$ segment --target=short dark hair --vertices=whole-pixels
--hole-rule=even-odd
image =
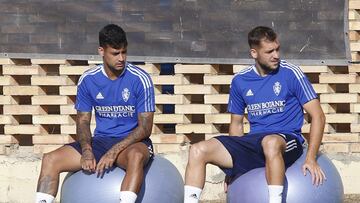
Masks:
[[[107,46],[109,46],[113,48],[118,49],[127,47],[127,40],[125,31],[119,26],[114,24],[108,24],[100,30],[99,35],[99,45],[104,48]]]
[[[256,46],[259,46],[261,41],[263,40],[267,40],[271,42],[275,41],[277,39],[277,35],[274,31],[274,30],[268,27],[263,26],[259,26],[254,28],[248,33],[248,43],[251,49],[252,48]]]

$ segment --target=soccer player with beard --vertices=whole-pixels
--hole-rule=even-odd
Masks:
[[[255,59],[255,64],[237,73],[232,80],[228,105],[228,110],[231,114],[231,122],[229,128],[229,136],[220,136],[194,144],[190,149],[189,158],[185,176],[185,203],[197,203],[205,183],[206,164],[210,163],[219,166],[226,174],[229,179],[237,175],[242,174],[255,168],[265,167],[270,203],[281,203],[285,173],[285,169],[297,160],[303,152],[304,139],[301,133],[304,117],[303,108],[310,116],[312,121],[306,157],[302,170],[305,176],[307,169],[312,176],[313,184],[317,185],[322,183],[325,179],[325,175],[315,159],[322,139],[325,122],[325,117],[316,94],[309,81],[299,67],[280,59],[280,44],[276,34],[271,28],[259,26],[249,32],[248,39],[251,57]],[[243,122],[246,108],[248,112],[248,119],[250,123],[250,132],[245,135],[243,131]]]

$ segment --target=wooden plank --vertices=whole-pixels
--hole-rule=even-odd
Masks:
[[[360,72],[360,64],[352,64],[350,65],[349,66],[349,72],[352,73],[356,73]]]
[[[360,100],[359,101],[359,96],[358,94],[350,93],[333,93],[331,94],[321,94],[320,97],[320,102],[323,103],[358,103]]]
[[[324,134],[322,142],[359,142],[359,134],[357,133],[335,133],[331,134]]]
[[[360,1],[356,0],[349,0],[349,10],[352,9],[360,9]]]
[[[175,153],[179,153],[177,152],[181,151],[182,145],[181,145],[177,143],[173,144],[154,144],[154,153],[157,154],[162,154]]]
[[[229,96],[229,94],[215,94],[213,95],[204,95],[204,103],[207,104],[228,104]]]
[[[349,30],[360,30],[360,23],[356,21],[350,21],[349,24]],[[354,14],[357,13],[357,15],[358,17],[358,13],[356,12],[352,13]],[[351,16],[354,17],[355,17],[355,15]]]
[[[58,144],[60,145],[34,145],[33,150],[34,154],[39,154],[48,153],[57,149],[63,146],[64,145]]]
[[[0,105],[9,104],[16,104],[18,103],[16,99],[15,99],[11,96],[6,96],[0,95]]]
[[[20,125],[6,125],[4,126],[4,130],[5,134],[47,134],[46,128],[45,130],[41,125],[40,125],[22,124]]]
[[[31,63],[34,64],[42,64],[40,65],[47,64],[66,64],[66,60],[64,59],[31,59]]]
[[[360,82],[360,80],[357,74],[351,73],[347,74],[323,74],[319,75],[319,83],[340,84],[356,83]]]
[[[73,104],[73,101],[67,96],[48,95],[47,95],[45,96],[32,96],[31,100],[33,105],[60,105]]]
[[[232,80],[234,76],[232,75],[218,75],[214,76],[208,75],[204,75],[204,84],[213,84],[226,85],[230,85]]]
[[[360,93],[360,84],[349,84],[349,93]]]
[[[61,105],[60,108],[60,114],[63,115],[75,115],[77,114],[77,110],[74,107],[74,105]]]
[[[360,36],[358,32],[358,31],[351,30],[353,31],[351,31],[350,29],[349,34],[349,40],[352,41],[356,41],[360,40]]]
[[[34,144],[36,145],[41,144],[65,144],[70,143],[76,141],[69,135],[59,135],[53,134],[55,135],[36,135],[32,136],[33,145]]]
[[[186,104],[182,105],[178,104],[180,105],[175,105],[175,113],[178,114],[206,114],[217,113],[220,111],[213,106],[214,105],[202,104]]]
[[[4,105],[3,107],[4,115],[42,115],[47,113],[41,106],[37,105]]]
[[[360,61],[360,54],[357,52],[353,52],[349,53],[351,54],[351,61]]]
[[[213,125],[211,124],[178,124],[174,127],[176,128],[176,133],[219,133],[218,129]]]
[[[310,123],[307,123],[303,125],[301,129],[301,132],[304,133],[310,133],[310,129],[311,125]],[[332,128],[332,126],[326,123],[325,124],[324,129],[324,133],[336,132],[334,131],[336,130]]]
[[[360,152],[360,143],[351,143],[350,146],[350,152],[355,153],[356,153]]]
[[[45,74],[45,72],[43,68],[41,66],[37,65],[24,66],[8,65],[4,65],[3,68],[3,74],[6,75],[40,75]]]
[[[157,124],[167,124],[184,123],[191,123],[191,122],[187,116],[179,114],[155,114],[154,117],[154,123]]]
[[[233,73],[237,73],[249,67],[249,65],[233,65]]]
[[[353,51],[359,52],[360,50],[360,42],[351,42],[350,45],[350,50]]]
[[[154,85],[174,85],[189,84],[190,82],[182,75],[160,75],[156,76],[153,76],[151,77]]]
[[[75,121],[70,117],[72,116],[66,115],[33,115],[32,120],[33,124],[67,124],[65,125],[75,124]]]
[[[103,61],[101,60],[88,60],[88,64],[91,65],[96,65],[103,64]]]
[[[59,68],[59,74],[62,75],[79,75],[79,76],[81,75],[87,70],[93,67],[94,66],[76,66],[64,65],[60,65]]]
[[[150,64],[152,63],[147,63],[144,65],[135,65],[141,68],[147,72],[147,73],[152,74],[160,74],[160,65]]]
[[[177,94],[214,94],[218,93],[217,89],[213,86],[211,85],[175,85],[174,88],[174,93]]]
[[[190,103],[189,99],[186,97],[182,95],[171,95],[162,94],[158,95],[155,95],[155,103],[158,104],[185,104]]]
[[[351,133],[359,133],[360,131],[360,124],[358,123],[351,123],[350,125]]]
[[[360,113],[360,104],[356,103],[357,104],[350,104],[350,112],[353,113]]]
[[[349,151],[349,144],[345,143],[326,143],[322,146],[324,146],[324,152],[327,153],[348,153]]]
[[[206,114],[205,117],[205,123],[209,123],[222,124],[229,124],[231,120],[231,114],[226,113],[226,114],[224,113],[222,114]]]
[[[70,95],[72,96],[77,94],[77,86],[73,86],[72,85],[68,86],[60,86],[59,89],[59,94],[62,95]]]
[[[60,108],[60,114],[63,115],[70,115],[74,116],[77,115],[77,111],[74,107],[74,105],[61,105]],[[91,124],[95,124],[96,122],[95,113],[96,112],[92,111]],[[73,118],[76,119],[76,117]]]
[[[359,115],[357,114],[338,113],[337,113],[335,114],[325,114],[326,118],[326,122],[329,123],[358,123],[359,121]]]
[[[231,114],[229,113],[220,113],[218,114],[206,114],[205,117],[205,123],[225,124],[230,124],[231,118]],[[245,116],[243,120],[244,125],[249,125],[249,122],[247,118]]]
[[[2,65],[13,64],[11,60],[12,59],[6,58],[0,58],[0,65]]]
[[[51,86],[68,85],[76,85],[74,81],[72,81],[69,77],[65,76],[32,76],[31,79],[31,84],[34,85],[42,85]]]
[[[24,96],[37,95],[42,95],[46,94],[44,90],[40,87],[36,86],[5,86],[4,85],[3,90],[4,95]]]
[[[307,66],[303,65],[305,66],[300,66],[300,69],[305,73],[327,73],[331,71],[329,69],[328,66],[324,66],[314,65]]]
[[[313,87],[316,93],[320,94],[321,93],[333,93],[335,92],[334,89],[331,88],[330,85],[326,84],[312,84]]]
[[[178,143],[181,144],[185,142],[185,135],[181,134],[152,134],[150,138],[155,145],[156,143],[163,144],[174,144]]]
[[[10,135],[0,135],[0,143],[1,145],[6,144],[17,144],[18,142],[18,141],[14,136]]]
[[[61,125],[60,128],[61,133],[64,134],[76,134],[76,125]],[[96,125],[95,124],[91,124],[90,127],[91,133],[93,133],[96,127]]]
[[[17,120],[16,119],[15,120],[13,116],[9,115],[1,115],[0,113],[0,124],[18,124]]]
[[[217,65],[199,65],[191,64],[193,65],[176,64],[174,67],[175,73],[190,74],[216,74],[218,71],[219,66]]]
[[[335,107],[329,104],[325,103],[320,105],[322,106],[321,107],[324,113],[336,113],[336,108],[333,108]]]
[[[360,19],[360,16],[358,12],[354,10],[349,10],[348,15],[348,19],[351,20],[356,20]],[[354,25],[351,24],[357,22],[355,21],[349,21],[349,30],[360,30],[358,29],[353,29],[353,27]],[[356,26],[358,28],[360,28],[360,27],[358,27]]]
[[[14,78],[10,76],[0,76],[0,86],[15,85],[17,85],[18,84]]]

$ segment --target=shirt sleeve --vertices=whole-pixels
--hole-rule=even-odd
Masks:
[[[138,113],[149,112],[154,112],[155,110],[155,98],[154,87],[152,81],[150,77],[146,72],[145,75],[142,77],[141,77],[139,82],[138,83],[136,91],[137,91],[137,97],[136,108],[138,112]]]
[[[312,86],[310,82],[306,76],[299,67],[294,67],[292,70],[291,77],[289,77],[290,79],[290,90],[296,97],[302,105],[303,105],[312,100],[317,98],[318,97]]]
[[[230,88],[230,91],[228,105],[228,112],[235,114],[242,115],[244,115],[245,111],[246,104],[244,100],[240,91],[239,84],[240,83],[236,82],[235,77],[232,81]]]
[[[92,110],[92,105],[91,101],[92,99],[89,93],[85,83],[83,80],[82,82],[78,84],[77,89],[76,101],[75,105],[75,109],[81,112],[91,112]]]

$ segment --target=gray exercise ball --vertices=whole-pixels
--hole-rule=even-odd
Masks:
[[[306,157],[306,150],[298,160],[286,170],[286,175],[283,194],[283,202],[290,203],[339,203],[343,202],[344,196],[343,186],[341,178],[336,168],[331,161],[325,154],[319,153],[317,157],[317,161],[326,175],[327,180],[322,185],[316,186],[312,185],[311,175],[308,171],[306,176],[303,175],[302,170],[302,166]],[[256,168],[236,178],[229,186],[227,197],[227,203],[264,203],[269,202],[268,197],[268,188],[265,176],[265,168]]]
[[[103,177],[97,177],[97,174],[89,174],[83,171],[82,170],[74,173],[70,173],[66,176],[61,189],[61,203],[97,203],[101,202],[108,203],[119,203],[120,188],[125,172],[121,168],[113,167],[111,171],[105,173]],[[182,177],[174,165],[166,159],[156,155],[153,160],[148,165],[145,170],[145,178],[136,202],[139,203],[161,203],[165,202],[178,203],[183,203],[184,185]]]

